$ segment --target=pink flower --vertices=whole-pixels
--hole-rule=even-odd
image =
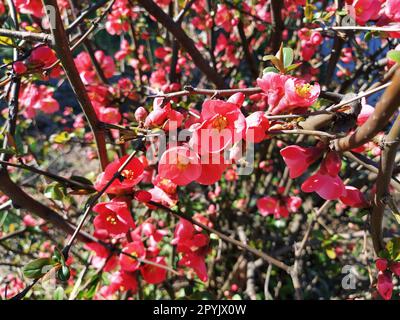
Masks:
[[[242,140],[246,129],[246,120],[236,103],[227,102],[220,100],[206,100],[203,104],[201,115],[203,121],[202,124],[194,125],[194,131],[189,143],[192,148],[200,154],[213,153],[218,153],[239,141]]]
[[[341,167],[341,160],[338,154],[334,151],[330,151],[326,156],[321,165],[317,173],[308,178],[302,185],[301,188],[303,192],[315,192],[321,197],[326,200],[333,200],[337,199],[343,195],[345,191],[345,187],[342,181],[338,175]]]
[[[14,0],[18,11],[19,12],[23,14],[30,14],[38,18],[42,18],[43,16],[43,6],[41,0]]]
[[[388,0],[386,1],[385,12],[386,16],[395,22],[400,22],[400,0]]]
[[[362,101],[362,108],[360,113],[357,118],[357,125],[361,126],[361,125],[365,123],[372,114],[373,113],[375,109],[371,106],[367,104],[366,105],[365,97]]]
[[[140,270],[144,280],[148,283],[153,284],[157,284],[162,282],[165,281],[167,274],[167,270],[150,264],[144,264],[141,268]],[[162,265],[167,266],[166,262],[164,257],[158,257],[154,258],[150,258],[149,260],[158,264]]]
[[[280,150],[280,152],[285,162],[289,169],[289,175],[291,179],[296,178],[300,176],[307,170],[309,166],[317,160],[320,156],[322,152],[322,149],[317,147],[310,147],[306,148],[295,145],[291,145]]]
[[[108,202],[98,203],[93,209],[94,212],[98,213],[94,220],[94,224],[96,231],[102,230],[106,230],[111,236],[115,236],[127,233],[130,228],[135,228],[135,224],[132,217],[131,213],[126,202],[122,201],[118,201],[118,198],[114,198],[112,201]]]
[[[124,271],[135,271],[139,269],[141,263],[142,262],[137,259],[145,259],[146,255],[146,251],[144,246],[142,242],[138,240],[135,241],[128,244],[122,249],[122,253],[120,254],[119,259],[121,267]]]
[[[144,121],[148,115],[148,114],[147,110],[143,107],[138,107],[140,108],[136,109],[134,116],[135,116],[135,120],[138,122]]]
[[[395,263],[391,263],[390,268],[390,269],[396,276],[400,276],[400,262],[393,262]],[[383,271],[382,269],[381,271]]]
[[[95,242],[93,242],[85,244],[85,248],[89,250],[94,251],[96,255],[92,258],[91,263],[96,269],[101,269],[104,267],[103,271],[108,272],[114,269],[115,269],[118,264],[118,260],[116,256],[111,253],[108,249],[99,243]]]
[[[60,109],[59,103],[55,100],[53,96],[54,90],[43,85],[37,86],[33,84],[29,84],[20,92],[20,101],[22,106],[25,107],[24,114],[28,118],[32,118],[36,115],[36,111],[40,110],[41,111],[47,114],[51,114],[56,112]]]
[[[252,113],[250,116],[249,115],[246,119],[246,124],[247,128],[245,137],[246,141],[249,141],[255,143],[259,143],[268,137],[266,133],[269,129],[270,125],[268,118],[266,117],[264,112],[260,111]]]
[[[376,266],[378,270],[383,272],[387,269],[388,265],[388,261],[386,259],[380,258],[378,259],[377,259],[375,263],[376,263]]]
[[[158,167],[158,171],[160,176],[168,179],[180,186],[189,184],[191,182],[199,178],[201,174],[201,170],[200,159],[198,155],[187,147],[181,146],[183,147],[174,147],[169,149],[165,151],[160,160]]]
[[[273,72],[266,72],[261,79],[259,77],[257,80],[258,85],[266,95],[268,99],[268,103],[271,109],[276,108],[281,100],[285,94],[285,84],[289,77],[285,75],[278,74]]]
[[[137,158],[133,158],[130,162],[122,172],[121,175],[123,179],[115,179],[111,185],[107,188],[106,192],[110,194],[118,194],[123,193],[127,191],[131,191],[134,186],[138,184],[141,180],[144,167],[141,161]],[[114,175],[122,165],[127,160],[129,156],[127,155],[120,159],[113,162],[109,164],[106,168],[104,172],[99,175],[95,184],[96,191],[99,191],[106,186],[107,183],[112,179]]]
[[[96,110],[96,114],[97,114],[100,121],[107,123],[114,124],[118,124],[122,119],[122,117],[118,109],[113,107],[101,107]]]
[[[223,156],[219,154],[210,154],[202,156],[201,161],[201,174],[196,180],[196,182],[205,185],[211,185],[215,183],[220,180],[227,166],[224,162]]]
[[[257,200],[257,207],[261,215],[265,216],[273,214],[276,219],[285,218],[289,216],[289,212],[297,212],[301,205],[303,201],[298,197],[282,197],[284,198],[267,196]]]
[[[130,291],[133,293],[137,292],[138,287],[138,283],[136,277],[133,273],[121,271],[119,271],[111,275],[111,282],[110,284],[105,291],[103,289],[102,293],[103,293],[107,296],[111,295],[118,291]]]
[[[220,27],[224,29],[228,33],[232,31],[233,23],[232,22],[233,17],[231,13],[229,8],[226,5],[222,4],[218,4],[217,6],[217,10],[215,18],[215,24]]]
[[[344,204],[354,208],[364,208],[368,205],[366,200],[364,196],[360,191],[360,190],[354,187],[350,186],[345,186],[345,190],[343,195],[340,197],[340,201],[344,203]]]
[[[379,13],[381,9],[381,5],[380,0],[356,0],[353,4],[355,12],[356,18],[356,22],[359,24],[364,25],[367,21],[372,20],[377,20],[379,17]]]
[[[286,81],[285,86],[285,97],[278,106],[271,112],[274,114],[291,111],[290,110],[302,107],[302,108],[312,106],[317,100],[319,96],[320,92],[320,87],[318,83],[316,83],[313,85],[307,83],[303,80],[294,78],[291,78]]]
[[[17,62],[13,63],[13,67],[14,71],[17,75],[21,75],[25,73],[28,70],[24,63],[21,61],[15,61]]]
[[[145,121],[144,125],[149,128],[156,127],[163,127],[163,129],[168,131],[171,130],[175,130],[180,127],[183,121],[183,116],[179,111],[173,110],[171,105],[172,104],[168,103],[162,108],[163,98],[158,98],[154,100],[153,111],[149,113]]]
[[[83,82],[87,85],[91,85],[94,83],[98,82],[97,74],[92,64],[89,54],[86,52],[81,52],[74,60]],[[114,74],[116,69],[115,64],[111,56],[106,56],[103,51],[99,50],[95,52],[95,57],[102,69],[106,78],[111,78]]]
[[[175,229],[174,238],[170,243],[177,246],[177,252],[184,254],[178,264],[181,265],[193,268],[199,278],[203,281],[207,281],[207,270],[205,262],[205,257],[208,251],[209,237],[202,233],[197,231],[193,225],[188,221],[181,218]]]
[[[378,276],[377,288],[379,293],[383,299],[388,300],[390,300],[392,296],[393,289],[392,276],[389,272],[380,272]]]
[[[184,266],[192,268],[194,270],[201,281],[206,282],[208,278],[207,269],[207,267],[205,261],[205,255],[197,252],[188,252],[183,255],[178,264],[180,266]]]

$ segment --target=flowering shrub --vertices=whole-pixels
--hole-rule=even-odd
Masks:
[[[399,215],[397,193],[400,189],[398,161],[400,81],[400,0],[360,0],[332,1],[302,0],[224,1],[117,0],[106,2],[50,0],[0,1],[1,89],[0,208],[0,298],[117,299],[336,299],[398,299],[400,268]],[[49,293],[40,283],[51,277],[57,289]],[[24,290],[34,280],[36,290]]]

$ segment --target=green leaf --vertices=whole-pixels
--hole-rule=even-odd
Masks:
[[[388,59],[395,61],[395,62],[400,64],[400,51],[396,50],[392,50],[390,51],[389,51],[387,55]]]
[[[284,48],[283,49],[283,62],[284,68],[287,68],[292,65],[294,58],[294,53],[293,49],[286,47]]]
[[[268,67],[263,70],[263,74],[265,74],[269,72],[279,73],[279,71],[274,67]]]
[[[54,292],[54,300],[63,300],[64,298],[64,290],[60,285]]]
[[[69,268],[65,265],[64,265],[58,270],[57,275],[58,279],[64,282],[68,280],[70,277],[70,272]]]
[[[55,200],[59,200],[59,201],[63,200],[64,196],[65,196],[63,191],[61,187],[58,183],[53,183],[49,185],[48,185],[45,190],[44,193],[45,196],[50,199]]]
[[[41,277],[49,271],[49,268],[45,268],[48,266],[52,266],[52,260],[49,258],[39,258],[28,263],[23,269],[23,273],[26,278],[35,279],[41,278]]]
[[[17,153],[14,149],[8,148],[0,148],[0,154],[14,155],[18,154]]]
[[[391,239],[386,245],[386,251],[387,251],[389,255],[391,260],[395,261],[399,261],[400,259],[400,238],[393,238],[395,239]]]
[[[295,63],[297,64],[293,64],[286,68],[286,72],[288,72],[292,71],[296,69],[302,65],[302,63]]]

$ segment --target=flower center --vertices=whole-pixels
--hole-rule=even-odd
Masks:
[[[128,180],[132,180],[136,178],[136,175],[134,171],[132,170],[126,169],[121,172],[121,176],[122,176],[126,179]]]
[[[308,97],[312,88],[312,85],[308,84],[300,84],[296,85],[296,92],[300,97],[304,98]]]
[[[116,215],[112,213],[111,213],[107,216],[106,221],[112,225],[116,225],[117,223]]]
[[[224,116],[219,115],[216,119],[215,118],[211,126],[219,131],[220,131],[224,129],[228,126],[228,119]]]
[[[177,164],[177,168],[182,171],[186,170],[186,168],[187,168],[189,164],[188,160],[182,157],[179,157],[178,155]]]

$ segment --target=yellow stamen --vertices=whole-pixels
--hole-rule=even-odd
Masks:
[[[228,121],[226,117],[220,115],[215,119],[214,120],[212,124],[212,127],[220,131],[224,129],[228,126]]]
[[[303,98],[309,97],[308,96],[313,86],[307,83],[302,85],[300,84],[296,85],[296,93]]]

